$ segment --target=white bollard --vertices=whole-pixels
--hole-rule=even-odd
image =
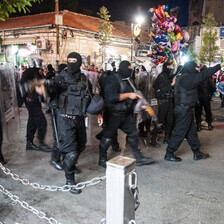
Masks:
[[[107,162],[106,179],[107,179],[106,186],[106,216],[107,224],[129,224],[131,220],[135,220],[135,204],[133,195],[130,190],[130,186],[134,184],[135,181],[133,177],[133,173],[135,170],[135,159],[130,158],[121,156],[118,156]]]

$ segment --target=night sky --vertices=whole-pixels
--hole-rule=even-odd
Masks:
[[[167,4],[169,0],[81,0],[83,1],[79,1],[79,5],[83,7],[88,8],[93,10],[93,12],[98,12],[100,7],[103,6],[107,7],[111,16],[111,21],[116,21],[121,20],[119,21],[135,22],[134,19],[135,15],[139,13],[139,12],[143,13],[146,17],[149,16],[148,11],[148,9],[154,6],[156,7],[160,4]]]

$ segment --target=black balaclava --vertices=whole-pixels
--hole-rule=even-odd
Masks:
[[[49,72],[53,71],[53,68],[51,64],[50,63],[47,67],[47,68]]]
[[[190,73],[196,73],[199,72],[195,69],[197,66],[197,64],[193,61],[189,61],[185,63],[184,67],[184,71]]]
[[[119,70],[118,72],[123,76],[126,78],[130,77],[132,74],[133,70],[129,68],[127,68],[131,65],[130,62],[129,62],[125,60],[121,62],[119,66]]]
[[[80,72],[80,67],[82,63],[82,60],[81,55],[75,52],[73,52],[69,54],[67,58],[67,69],[68,73],[71,73],[69,74],[74,75]],[[69,57],[70,58],[75,58],[78,60],[74,63],[68,62]],[[79,75],[80,77],[80,74]]]

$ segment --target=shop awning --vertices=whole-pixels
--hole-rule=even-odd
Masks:
[[[22,38],[9,38],[5,39],[2,41],[2,45],[10,45],[15,44],[13,45],[22,44],[26,44],[30,43],[31,45],[31,43],[35,44],[35,42],[37,38],[38,37],[24,37]]]

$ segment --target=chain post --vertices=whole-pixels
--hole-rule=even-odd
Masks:
[[[129,224],[129,221],[135,219],[135,202],[133,199],[133,195],[130,191],[130,175],[134,172],[135,168],[135,159],[125,157],[121,156],[118,156],[107,162],[107,167],[106,176],[107,180],[106,187],[106,218],[107,224]]]

